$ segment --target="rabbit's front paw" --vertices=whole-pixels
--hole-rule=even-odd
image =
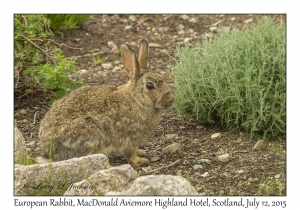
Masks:
[[[139,157],[132,159],[130,162],[131,166],[135,169],[140,169],[141,167],[145,167],[149,165],[149,163],[150,163],[148,159],[144,158],[140,158]]]
[[[145,158],[141,158],[137,156],[137,153],[139,153],[143,155],[147,154],[147,153],[141,150],[138,150],[134,148],[127,148],[123,151],[124,153],[124,155],[127,160],[134,169],[138,169],[142,167],[147,166],[149,164],[149,160]]]

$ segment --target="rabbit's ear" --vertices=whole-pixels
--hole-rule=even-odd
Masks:
[[[131,81],[132,80],[139,77],[141,73],[136,57],[132,50],[127,46],[122,44],[120,48],[123,65],[125,69],[128,73],[130,77]]]
[[[142,71],[146,71],[147,69],[148,52],[148,43],[145,39],[141,39],[143,40],[140,40],[139,47],[139,62],[140,68]]]

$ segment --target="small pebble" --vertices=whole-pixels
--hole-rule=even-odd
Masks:
[[[129,30],[133,28],[131,25],[127,25],[129,26],[125,26],[125,30]]]
[[[149,47],[154,48],[158,48],[163,47],[159,44],[155,43],[149,43]]]
[[[194,30],[192,29],[188,29],[189,34],[190,33],[194,33]]]
[[[208,172],[205,172],[205,173],[200,176],[202,177],[207,177],[208,176]]]
[[[189,18],[189,16],[187,15],[181,15],[180,18],[184,20],[190,19]]]
[[[264,141],[262,140],[258,140],[254,146],[253,149],[257,151],[262,149],[263,145],[264,145]]]
[[[219,140],[221,137],[221,133],[214,133],[216,134],[212,134],[211,137],[212,140]]]
[[[84,74],[88,71],[84,69],[80,70],[76,72],[80,74]]]
[[[244,173],[244,170],[241,169],[241,170],[236,171],[236,173],[240,174]]]
[[[175,144],[172,144],[168,146],[166,146],[166,147],[162,149],[162,153],[164,154],[168,153],[172,153],[176,152],[179,148],[179,144],[177,143],[173,143]]]
[[[245,20],[244,23],[249,23],[253,21],[253,18],[252,18]]]
[[[275,179],[279,179],[281,175],[282,174],[278,174],[274,176]]]
[[[213,26],[214,27],[210,27],[209,30],[212,32],[216,31],[217,27]]]
[[[181,24],[179,24],[178,27],[179,30],[183,30],[185,26]]]
[[[201,169],[204,167],[201,165],[194,165],[193,168],[194,170]]]
[[[136,21],[136,17],[134,15],[130,15],[128,19],[132,21]]]
[[[156,155],[157,156],[153,156],[150,160],[152,162],[156,162],[160,160],[162,158],[160,156]]]
[[[194,23],[196,23],[197,22],[195,18],[194,17],[190,19],[189,22]]]
[[[207,159],[200,159],[199,162],[209,164],[211,163],[211,160]]]
[[[229,154],[226,154],[218,156],[218,160],[221,162],[228,162],[230,158],[230,155]]]
[[[186,38],[185,37],[184,42],[187,43],[193,39],[191,38]]]
[[[25,115],[27,114],[27,111],[25,109],[21,109],[17,111],[18,114]]]
[[[180,35],[185,34],[185,31],[183,30],[179,30],[181,31],[178,31],[179,36]]]
[[[102,63],[102,67],[105,69],[111,69],[113,67],[112,63],[104,63],[103,65]]]

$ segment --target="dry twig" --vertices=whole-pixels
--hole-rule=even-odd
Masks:
[[[161,170],[162,169],[167,168],[174,165],[182,160],[179,160],[181,159],[177,160],[170,164],[169,165],[163,166],[159,168],[146,172],[147,173],[151,173],[155,171]]]
[[[31,41],[33,40],[31,40],[25,36],[23,35],[20,36],[26,40],[36,48],[39,50],[46,56],[54,63],[55,63],[55,60],[49,56],[49,54],[44,50],[37,45],[33,42]]]

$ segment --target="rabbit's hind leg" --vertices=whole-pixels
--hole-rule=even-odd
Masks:
[[[133,168],[138,169],[149,164],[149,160],[145,158],[142,158],[138,157],[136,153],[137,149],[129,147],[128,147],[124,149],[123,152],[124,155],[127,160]]]

